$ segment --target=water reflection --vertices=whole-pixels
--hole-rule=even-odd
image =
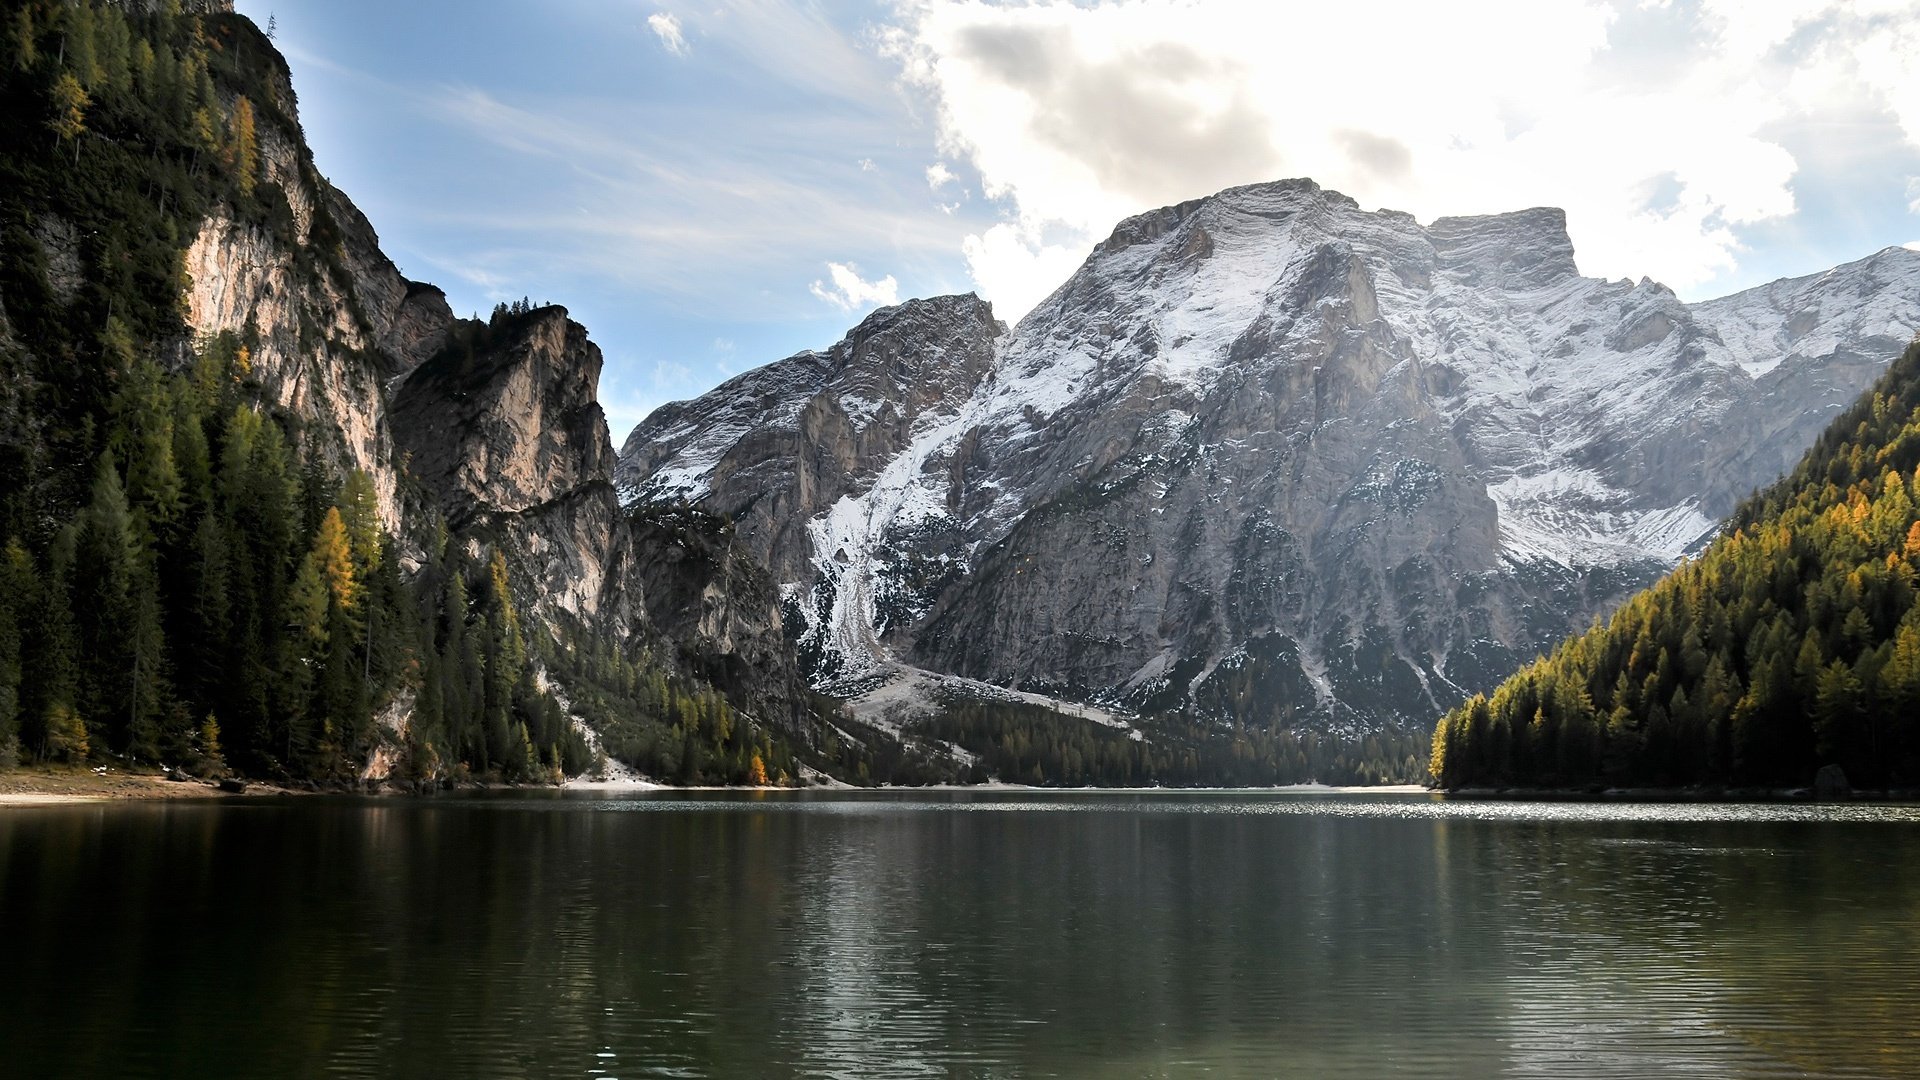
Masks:
[[[53,808],[0,814],[0,928],[16,943],[0,986],[1,1071],[34,1076],[1385,1076],[1919,1076],[1920,814],[1912,809],[1465,803],[1418,797],[961,794],[746,799],[687,793],[628,799],[556,797]]]

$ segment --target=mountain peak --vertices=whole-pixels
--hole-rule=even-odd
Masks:
[[[1544,286],[1579,275],[1564,210],[1553,207],[1537,207],[1500,214],[1438,218],[1427,227],[1442,269],[1469,276],[1474,282],[1524,288]]]
[[[1229,188],[1208,196],[1135,214],[1119,222],[1107,238],[1095,246],[1094,255],[1114,253],[1141,243],[1157,240],[1203,210],[1214,207],[1271,212],[1273,203],[1292,204],[1291,210],[1317,205],[1347,210],[1359,210],[1358,202],[1340,192],[1323,188],[1310,178],[1289,178]]]
[[[991,302],[980,298],[974,291],[923,298],[915,298],[873,310],[846,336],[849,341],[859,341],[902,325],[923,325],[960,320],[982,320],[990,324],[996,323]]]
[[[1592,616],[1693,546],[1737,495],[1771,478],[1824,420],[1821,404],[1855,393],[1920,324],[1906,253],[1888,252],[1822,277],[1775,284],[1720,304],[1684,305],[1666,287],[1579,277],[1565,212],[1553,206],[1421,222],[1297,178],[1237,188],[1127,217],[1068,280],[1005,334],[975,296],[911,302],[875,312],[834,348],[765,367],[642,424],[622,454],[622,491],[637,499],[693,498],[740,523],[739,537],[784,586],[803,661],[821,687],[851,687],[902,662],[994,683],[1159,708],[1180,706],[1257,723],[1376,726],[1420,719]]]

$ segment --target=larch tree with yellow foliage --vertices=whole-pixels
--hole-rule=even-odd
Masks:
[[[1822,766],[1837,765],[1853,783],[1884,790],[1920,786],[1920,341],[1894,362],[1875,388],[1834,422],[1788,478],[1743,505],[1710,548],[1622,606],[1610,619],[1521,670],[1489,695],[1477,696],[1442,717],[1433,735],[1430,771],[1441,786],[1804,786]]]

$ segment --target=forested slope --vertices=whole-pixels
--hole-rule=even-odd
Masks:
[[[705,783],[798,774],[788,728],[751,722],[651,635],[640,603],[612,578],[568,613],[550,602],[528,570],[556,558],[526,550],[546,523],[462,530],[445,495],[415,476],[387,430],[388,389],[457,346],[488,372],[510,366],[472,341],[518,341],[527,326],[568,327],[560,310],[504,305],[488,320],[454,320],[436,288],[405,280],[379,250],[369,224],[316,172],[299,127],[287,66],[264,33],[222,3],[107,3],[28,0],[0,18],[0,383],[0,768],[25,760],[116,761],[334,785],[377,774],[428,784],[472,778],[545,781],[595,764],[569,708],[600,718],[607,751],[664,776]],[[603,476],[607,508],[591,557],[618,570],[635,560]],[[517,357],[522,386],[554,380],[554,356]],[[611,446],[578,451],[586,489],[611,460]],[[568,383],[591,400],[591,378]]]
[[[1882,788],[1920,785],[1920,429],[1920,341],[1895,362],[1870,393],[1839,417],[1785,479],[1740,506],[1717,541],[1610,617],[1514,675],[1488,696],[1476,696],[1443,717],[1433,735],[1431,773],[1440,786],[1806,785],[1825,764],[1839,764],[1854,784]]]

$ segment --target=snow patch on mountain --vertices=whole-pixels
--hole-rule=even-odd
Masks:
[[[807,628],[812,641],[838,657],[842,665],[837,681],[855,685],[886,669],[895,660],[878,636],[877,577],[884,563],[880,555],[891,534],[947,518],[945,483],[937,473],[929,477],[923,469],[930,456],[949,447],[958,434],[963,417],[932,418],[906,449],[889,461],[864,494],[842,497],[807,525],[816,571],[837,584],[827,622]]]
[[[1894,342],[1897,349],[1915,334],[1914,307],[1920,296],[1920,252],[1891,246],[1867,258],[1819,274],[1782,280],[1693,306],[1694,314],[1716,334],[1708,354],[1736,364],[1755,378],[1768,374],[1790,359],[1828,356],[1869,343]]]
[[[1372,211],[1304,180],[1240,188],[1124,220],[1068,281],[1006,333],[968,297],[920,301],[878,311],[833,349],[783,360],[648,418],[621,454],[624,497],[703,499],[727,513],[766,513],[761,540],[791,579],[785,591],[836,688],[892,679],[929,620],[956,619],[993,644],[947,639],[958,670],[1028,675],[1124,697],[1243,678],[1237,701],[1288,692],[1312,709],[1418,710],[1543,641],[1508,636],[1542,566],[1561,590],[1589,575],[1611,590],[1698,547],[1737,498],[1776,475],[1830,412],[1851,397],[1920,327],[1920,252],[1893,248],[1834,270],[1688,306],[1658,282],[1582,278],[1558,209],[1420,222],[1404,212]],[[1450,581],[1505,574],[1484,605],[1450,611]],[[1081,671],[1036,672],[995,649],[1053,658],[1064,640]],[[760,451],[775,431],[825,465]],[[780,515],[804,508],[804,527],[785,540]],[[1258,651],[1236,633],[1271,637]]]
[[[1549,561],[1568,568],[1599,567],[1642,561],[1673,563],[1716,529],[1716,522],[1700,512],[1696,502],[1648,510],[1612,509],[1630,494],[1613,489],[1590,470],[1564,468],[1509,478],[1486,489],[1498,508],[1501,539],[1505,555],[1519,561]]]

